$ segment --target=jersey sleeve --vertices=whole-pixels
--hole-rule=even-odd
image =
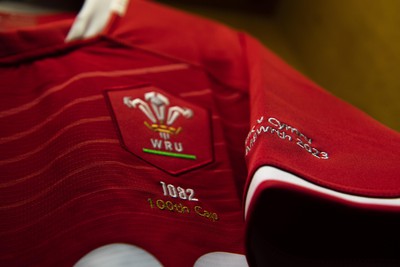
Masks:
[[[400,174],[399,170],[400,154],[400,134],[382,125],[364,113],[332,95],[293,69],[252,38],[245,36],[245,49],[248,61],[251,116],[250,129],[245,143],[248,174],[245,196],[245,213],[247,224],[247,245],[250,263],[277,264],[276,266],[289,266],[296,262],[308,266],[319,266],[334,262],[341,262],[355,264],[367,260],[379,265],[382,259],[393,258],[395,254],[392,250],[376,244],[387,243],[391,236],[399,236],[398,230],[388,225],[399,222],[400,198]],[[345,244],[337,247],[337,243]]]

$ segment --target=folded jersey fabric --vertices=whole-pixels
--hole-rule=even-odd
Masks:
[[[214,22],[146,1],[107,1],[107,26],[84,33],[85,14],[92,16],[89,3],[79,17],[79,29],[71,33],[74,15],[30,17],[24,28],[6,27],[0,34],[0,123],[0,217],[0,262],[6,266],[242,266],[384,266],[398,265],[397,247],[390,244],[398,238],[400,182],[399,178],[400,136],[322,89],[297,72],[251,37]],[[2,14],[3,23],[13,17],[8,14]]]

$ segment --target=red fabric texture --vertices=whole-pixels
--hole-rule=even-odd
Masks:
[[[383,126],[366,115],[326,92],[292,69],[252,38],[215,23],[149,2],[131,1],[124,17],[115,20],[101,36],[93,39],[65,44],[64,39],[72,21],[68,19],[54,24],[45,24],[32,28],[0,32],[0,188],[0,262],[7,266],[71,266],[88,252],[103,245],[117,242],[134,244],[152,253],[165,266],[192,266],[200,256],[213,251],[243,253],[245,229],[241,201],[252,175],[260,166],[269,165],[281,168],[327,188],[353,194],[380,197],[396,197],[400,195],[399,169],[400,149],[399,134]],[[150,164],[125,148],[120,135],[120,122],[113,117],[114,108],[106,95],[130,88],[141,88],[151,86],[174,97],[179,105],[208,111],[211,126],[199,128],[196,137],[212,140],[211,147],[198,147],[199,153],[205,153],[207,160],[176,175],[153,166],[163,162]],[[164,195],[161,182],[194,191],[199,201],[189,201]],[[304,147],[311,138],[310,146],[328,154],[328,159],[317,158]],[[174,212],[156,206],[157,200],[176,204]],[[257,132],[260,126],[271,127],[255,139],[252,130],[244,144],[249,128]],[[189,213],[179,212],[176,207],[180,204],[189,208]],[[200,144],[194,139],[189,139],[193,150]],[[182,64],[187,67],[180,69],[171,68]],[[303,142],[303,148],[298,145],[296,138]],[[208,151],[212,153],[212,161],[208,160]],[[137,126],[144,127],[141,118]],[[275,131],[282,126],[283,132]]]
[[[0,152],[0,232],[0,263],[10,266],[71,266],[87,253],[103,245],[115,243],[134,244],[153,254],[165,266],[191,266],[203,255],[217,251],[244,254],[244,227],[240,197],[244,180],[243,139],[248,128],[246,112],[238,118],[225,110],[225,105],[231,110],[238,105],[247,110],[248,101],[247,94],[219,82],[199,64],[189,64],[181,58],[166,55],[168,51],[145,49],[125,36],[138,36],[132,26],[144,26],[134,22],[137,11],[156,15],[176,17],[173,11],[140,2],[132,2],[124,19],[119,22],[127,28],[120,29],[117,20],[112,28],[123,32],[106,34],[93,40],[64,44],[64,37],[71,21],[63,21],[54,25],[40,25],[35,28],[0,33],[2,52],[0,77],[1,81],[0,119],[1,123]],[[171,96],[171,104],[184,107],[186,102],[194,111],[194,118],[202,109],[203,115],[199,128],[190,127],[199,142],[188,137],[189,146],[203,145],[208,147],[197,147],[196,155],[212,153],[212,157],[178,175],[171,175],[126,150],[119,139],[119,129],[113,118],[106,94],[124,88],[141,88],[149,85]],[[177,191],[185,190],[186,196],[173,197],[164,194],[161,181],[167,186],[173,185]],[[172,39],[160,29],[152,41],[158,44]],[[138,127],[143,127],[143,118],[136,122]],[[194,47],[185,47],[182,51],[192,51]],[[181,15],[176,18],[185,22],[185,16]],[[236,176],[242,177],[239,183]]]
[[[174,175],[180,174],[203,166],[212,162],[213,158],[210,115],[207,110],[191,104],[164,92],[158,88],[150,86],[143,86],[138,88],[129,88],[118,90],[109,90],[107,93],[116,126],[118,127],[121,141],[125,149],[158,168]],[[151,99],[146,101],[146,94],[154,94],[155,92],[165,98],[169,102],[165,106],[164,119],[160,119],[155,115],[149,118],[146,112],[150,115],[154,113],[154,107],[149,103]],[[178,95],[187,88],[176,87],[173,93]],[[173,123],[169,124],[167,120],[173,116],[177,117]],[[164,156],[154,156],[158,153],[171,153]],[[129,99],[128,105],[122,101],[125,98]],[[175,110],[175,115],[169,112],[169,110]],[[139,108],[146,108],[145,112]],[[133,107],[131,103],[138,104]],[[186,110],[186,116],[183,114]]]
[[[319,185],[335,190],[356,195],[379,197],[400,197],[399,179],[400,141],[399,134],[382,125],[355,108],[331,95],[292,69],[275,56],[252,39],[248,38],[247,51],[249,58],[250,73],[251,115],[252,129],[257,131],[262,126],[277,129],[282,128],[284,124],[297,129],[302,136],[285,127],[281,131],[292,137],[292,141],[278,137],[276,132],[259,134],[251,132],[245,145],[250,146],[250,141],[255,135],[259,136],[247,156],[250,177],[259,166],[266,165],[275,166],[281,168]],[[329,159],[319,159],[301,147],[297,143],[307,144],[311,138],[310,146],[321,152],[327,152]],[[263,122],[259,123],[260,117],[264,117]],[[272,123],[267,122],[271,118]]]

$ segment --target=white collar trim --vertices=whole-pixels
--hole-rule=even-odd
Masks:
[[[383,207],[400,208],[400,198],[381,198],[367,197],[352,195],[332,190],[309,182],[295,175],[274,167],[268,166],[262,166],[253,174],[252,180],[248,189],[245,204],[245,218],[247,219],[250,206],[252,202],[257,201],[253,197],[258,187],[264,182],[269,181],[273,181],[296,186],[317,192],[324,195],[340,199],[351,203],[365,205],[371,205]]]
[[[78,14],[66,38],[66,42],[85,39],[93,37],[99,34],[104,30],[111,18],[112,14],[116,14],[120,16],[123,16],[128,6],[129,0],[102,0],[101,2],[97,0],[86,0],[84,3],[82,8]]]

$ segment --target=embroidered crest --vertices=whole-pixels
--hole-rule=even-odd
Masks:
[[[147,87],[145,88],[108,91],[109,98],[121,135],[123,144],[128,150],[141,158],[171,174],[178,174],[203,165],[212,161],[211,137],[208,112],[201,108],[191,104],[158,89],[153,87]]]

